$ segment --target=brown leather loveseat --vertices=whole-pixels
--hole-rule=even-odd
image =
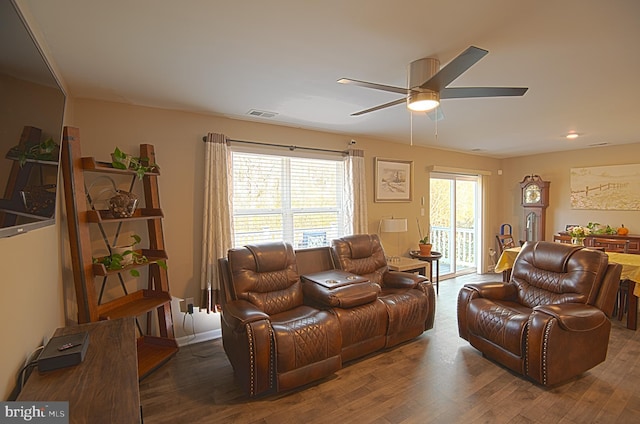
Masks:
[[[303,276],[299,275],[296,253],[287,242],[271,242],[230,249],[227,257],[219,260],[223,291],[221,322],[224,349],[234,369],[236,379],[243,390],[250,396],[285,391],[327,377],[342,367],[343,363],[415,337],[433,326],[434,306],[434,290],[424,277],[403,274],[408,280],[394,288],[383,288],[376,282],[335,270],[330,247],[304,250],[300,255],[300,267],[311,274]],[[416,320],[421,321],[418,332],[415,324]],[[403,326],[407,323],[411,324],[409,332]]]
[[[605,360],[611,326],[609,319],[613,311],[621,270],[620,264],[608,263],[608,256],[602,252],[571,245],[541,241],[525,243],[514,264],[510,281],[506,283],[489,283],[467,284],[460,290],[458,300],[458,327],[460,336],[468,341],[485,356],[542,385],[551,386],[562,383],[586,371]]]

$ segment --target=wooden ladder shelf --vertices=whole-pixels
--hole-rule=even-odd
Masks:
[[[140,380],[171,358],[179,350],[174,337],[167,267],[160,265],[167,259],[162,224],[163,213],[160,207],[158,183],[159,172],[147,172],[142,178],[144,197],[144,207],[137,209],[131,217],[121,218],[113,217],[108,210],[96,210],[89,204],[85,182],[85,173],[89,172],[116,175],[131,175],[133,185],[137,177],[135,171],[112,168],[110,163],[96,161],[92,158],[81,156],[79,128],[64,127],[62,148],[62,166],[66,209],[79,323],[85,323],[130,316],[135,317],[146,316],[146,328],[138,327],[139,336],[137,342],[138,364],[138,375]],[[148,260],[141,264],[130,265],[118,270],[107,270],[102,264],[94,263],[94,247],[90,227],[98,225],[104,236],[110,225],[120,226],[129,221],[146,221],[149,248],[140,251]],[[102,278],[104,287],[106,279],[113,276],[118,277],[125,292],[122,296],[103,303],[99,302],[97,279]],[[121,275],[136,267],[148,267],[148,283],[146,288],[127,293],[124,281]],[[155,150],[151,144],[140,144],[140,158],[147,158],[149,165],[155,164]],[[152,325],[154,309],[157,314],[157,326]],[[104,240],[110,250],[109,243],[105,235]]]

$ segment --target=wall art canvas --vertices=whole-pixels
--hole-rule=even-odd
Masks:
[[[612,210],[640,210],[640,164],[621,165],[577,168],[571,168],[571,209]]]
[[[375,158],[375,194],[374,201],[379,202],[387,202],[412,201],[412,194],[413,162],[387,159]]]

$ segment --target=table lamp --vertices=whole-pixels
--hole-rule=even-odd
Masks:
[[[407,218],[386,218],[381,220],[381,232],[398,233],[407,231]],[[399,262],[400,258],[399,255],[389,257],[389,262]],[[399,252],[400,249],[399,244],[399,233],[397,239],[397,251]]]

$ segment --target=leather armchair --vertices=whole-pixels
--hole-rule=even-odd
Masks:
[[[579,375],[605,360],[611,325],[609,318],[613,311],[621,270],[620,264],[608,263],[608,257],[602,252],[571,245],[541,241],[526,243],[516,258],[509,283],[489,283],[467,284],[460,290],[457,305],[459,335],[487,357],[540,384],[547,386],[557,385]]]
[[[377,299],[384,304],[388,317],[388,323],[386,334],[385,347],[390,347],[416,337],[425,331],[433,327],[435,312],[435,292],[431,283],[425,277],[402,272],[388,271],[385,255],[378,236],[374,234],[364,234],[343,237],[332,241],[332,252],[337,267],[345,271],[365,277],[371,282],[380,285],[381,291]]]
[[[296,265],[295,253],[289,243],[275,242],[247,246],[229,250],[227,258],[219,260],[223,290],[221,323],[224,349],[231,363],[240,386],[252,397],[270,391],[284,391],[326,377],[341,368],[341,332],[337,318],[333,313],[303,304],[303,292]]]

